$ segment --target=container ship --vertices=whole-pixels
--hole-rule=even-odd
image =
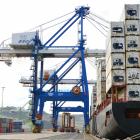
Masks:
[[[140,5],[134,4],[133,5],[127,4],[125,8],[124,20],[120,22],[111,22],[111,28],[108,40],[107,41],[106,53],[106,57],[97,61],[97,84],[93,87],[92,104],[91,114],[92,133],[93,133],[101,137],[108,138],[112,140],[117,139],[115,138],[123,139],[140,133],[140,54]]]

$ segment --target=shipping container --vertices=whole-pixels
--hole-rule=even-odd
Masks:
[[[117,89],[117,95],[118,93],[117,97],[118,95],[118,99],[124,99],[126,96],[126,87],[122,87]]]
[[[140,5],[136,4],[126,4],[125,7],[125,19],[127,20],[131,19],[129,20],[140,19]]]
[[[104,87],[105,82],[97,81],[97,104],[100,104],[102,101],[102,97],[101,92],[105,91],[104,90],[105,86]]]
[[[105,63],[105,58],[100,59],[102,58],[98,59],[97,62],[97,69],[101,71],[101,70],[105,70],[106,62]]]
[[[0,128],[2,129],[2,133],[8,133],[8,129],[9,128],[5,127]]]
[[[101,94],[102,93],[97,93],[97,100],[96,105],[100,105],[102,103]]]
[[[140,84],[140,68],[126,68],[126,80],[127,84]]]
[[[9,118],[0,118],[0,123],[7,123],[11,120]]]
[[[136,67],[140,67],[140,52],[126,52],[126,67],[133,67],[131,68]]]
[[[10,44],[11,47],[15,49],[31,49],[33,47],[34,43],[33,39],[34,41],[36,34],[36,32],[25,32],[23,33],[16,33],[12,34],[12,44]]]
[[[140,85],[127,85],[126,96],[128,101],[131,100],[129,101],[133,100],[136,101],[140,101]]]
[[[106,61],[108,61],[108,57],[109,58],[111,53],[124,53],[125,51],[125,39],[122,37],[115,37],[111,38],[111,39],[106,49]]]
[[[96,105],[98,105],[102,103],[102,100],[103,102],[106,98],[106,91],[102,92],[98,93],[100,92],[98,92]]]
[[[9,118],[0,118],[0,133],[8,133],[12,132],[12,124],[13,120]]]
[[[97,81],[101,81],[99,82],[103,81],[106,81],[106,71],[98,71],[97,77]]]
[[[12,129],[12,132],[24,132],[24,130],[22,129]]]
[[[6,127],[4,128],[8,127],[9,123],[8,122],[6,123],[1,123],[1,127]]]
[[[101,93],[101,99],[103,102],[106,98],[106,91],[102,92]]]
[[[136,36],[132,35],[130,36],[126,36],[126,51],[140,51],[140,36]]]
[[[112,37],[116,37],[116,36],[120,37],[124,36],[124,22],[111,22],[111,35]]]
[[[117,69],[123,69],[121,70],[125,69],[125,53],[111,53],[106,65],[106,77],[110,72],[110,71],[114,69],[114,70]]]
[[[125,85],[125,70],[111,70],[107,77],[106,78],[106,94],[112,86],[121,86]]]
[[[140,35],[140,21],[138,20],[126,20],[125,27],[125,34],[128,35]]]
[[[107,91],[106,90],[106,82],[97,81],[97,94],[99,91],[99,93]]]

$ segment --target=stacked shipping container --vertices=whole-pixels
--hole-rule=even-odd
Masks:
[[[13,121],[13,125],[12,132],[23,132],[23,130],[22,125],[23,125],[22,121]]]
[[[22,121],[13,121],[13,119],[5,118],[0,118],[0,133],[6,133],[19,132],[23,132],[23,130],[22,125],[23,125]]]
[[[128,101],[129,100],[140,100],[140,5],[125,5],[125,31],[126,49],[126,83],[127,93],[126,93]]]
[[[108,93],[111,88],[116,86],[117,87],[125,85],[125,47],[124,30],[124,23],[122,22],[112,22],[111,25],[111,30],[109,39],[110,38],[107,44],[106,53],[106,93]]]
[[[12,119],[6,118],[0,118],[0,133],[11,133],[12,132],[12,128],[13,124]]]
[[[105,59],[98,59],[97,64],[97,105],[101,104],[102,101],[105,100],[106,96],[106,68],[105,70],[106,66]]]
[[[140,100],[140,5],[125,5],[125,22],[112,22],[111,25],[110,39],[107,43],[106,56],[106,93],[109,93],[109,90],[113,88],[113,87],[117,87],[117,97],[120,96],[120,98],[125,97],[126,95],[127,100]],[[123,87],[121,88],[118,90],[119,87]]]

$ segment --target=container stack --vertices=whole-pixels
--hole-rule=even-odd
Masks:
[[[101,104],[102,101],[106,99],[106,71],[105,66],[106,68],[105,63],[106,65],[105,60],[106,59],[98,59],[97,64],[97,103],[98,105]]]
[[[126,94],[127,100],[140,100],[140,5],[134,4],[130,4],[132,5],[127,4],[126,6],[125,4],[125,31],[126,49],[126,85]]]
[[[96,84],[94,85],[93,86],[91,97],[91,115],[92,115],[96,108],[97,104],[97,89]]]
[[[22,121],[13,121],[13,127],[12,132],[23,132],[23,130],[22,125],[23,125]]]
[[[0,133],[11,133],[12,131],[12,119],[6,118],[0,118]]]
[[[111,39],[107,42],[106,55],[106,93],[109,93],[111,88],[115,87],[120,88],[118,87],[123,87],[125,84],[125,47],[124,30],[124,22],[112,22],[111,25],[111,29],[109,37]],[[115,96],[124,96],[119,93],[120,94]]]

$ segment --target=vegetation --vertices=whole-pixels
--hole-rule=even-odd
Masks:
[[[0,116],[0,117],[4,117],[11,118],[14,120],[18,120],[23,121],[24,125],[24,127],[29,129],[30,128],[32,127],[32,124],[30,120],[29,119],[29,110],[22,109],[18,107],[5,107],[2,109],[0,108],[1,111]],[[43,117],[44,123],[44,128],[49,129],[47,128],[52,128],[52,123],[51,125],[52,119],[52,115],[45,112],[44,113]],[[82,130],[83,126],[83,115],[74,115],[75,117],[76,124],[76,128],[78,128]],[[61,125],[61,115],[59,115],[58,124],[60,127]]]

